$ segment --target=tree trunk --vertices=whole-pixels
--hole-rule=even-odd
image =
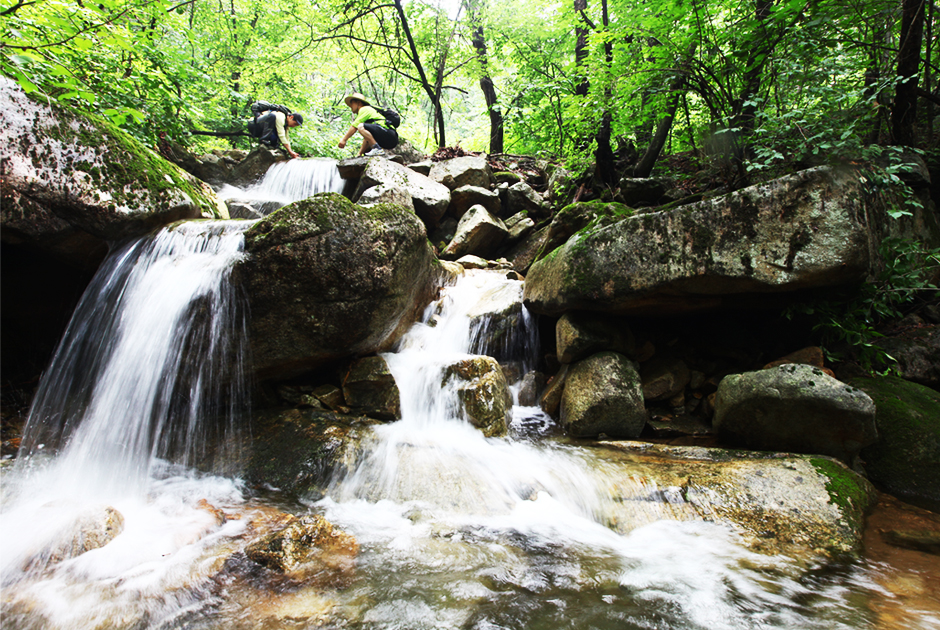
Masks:
[[[903,78],[896,88],[894,104],[892,110],[892,134],[894,143],[898,145],[913,146],[915,142],[914,130],[917,111],[917,90],[925,8],[925,0],[902,0],[902,18],[897,70],[898,76]]]
[[[417,70],[422,87],[430,99],[434,114],[435,124],[435,134],[439,148],[446,146],[444,117],[442,109],[440,96],[428,79],[424,69],[402,5],[401,0],[393,0],[399,17],[402,28],[409,46],[410,52],[409,58]]]
[[[612,92],[609,83],[605,88],[605,102],[600,124],[596,136],[597,147],[595,151],[595,161],[597,175],[602,183],[611,186],[616,182],[615,161],[614,155],[611,145],[611,131],[612,115],[610,110],[612,97]],[[610,69],[613,59],[612,43],[608,40],[604,45],[606,66]],[[602,0],[602,17],[603,27],[605,31],[609,26],[608,1]]]
[[[581,20],[576,27],[575,62],[580,72],[588,55],[587,41],[590,30],[585,20]],[[582,75],[582,77],[575,89],[575,94],[581,96],[587,96],[590,84],[586,76]],[[574,10],[583,15],[587,8],[587,0],[574,0]]]
[[[502,153],[504,149],[504,123],[493,81],[488,72],[488,65],[487,50],[484,33],[484,28],[476,13],[471,11],[470,20],[475,23],[472,36],[472,44],[476,51],[478,61],[481,69],[480,86],[484,96],[490,120],[490,142],[489,149],[491,153]]]

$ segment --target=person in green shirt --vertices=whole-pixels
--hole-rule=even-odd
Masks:
[[[383,149],[393,149],[399,142],[397,131],[386,122],[385,117],[374,108],[362,94],[354,93],[345,97],[345,102],[356,116],[346,134],[338,144],[339,149],[345,148],[348,140],[358,132],[363,139],[358,155],[372,155],[380,153],[379,146]]]

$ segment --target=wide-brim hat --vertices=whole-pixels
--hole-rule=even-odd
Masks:
[[[346,96],[344,100],[347,106],[349,106],[351,100],[356,100],[360,101],[366,105],[371,105],[365,96],[360,93],[354,93]]]

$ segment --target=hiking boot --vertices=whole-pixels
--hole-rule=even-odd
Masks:
[[[364,154],[365,157],[384,156],[385,154],[384,150],[377,145]]]

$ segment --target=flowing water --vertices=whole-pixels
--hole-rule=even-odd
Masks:
[[[272,165],[260,181],[245,188],[224,185],[218,193],[218,197],[223,200],[234,200],[248,204],[259,209],[260,214],[266,214],[287,204],[307,198],[317,193],[330,192],[342,193],[345,183],[340,174],[335,160],[324,158],[310,158],[285,161]]]
[[[223,446],[238,448],[238,417],[247,408],[241,387],[246,318],[227,276],[241,253],[243,221],[187,223],[116,249],[87,290],[36,396],[20,459],[3,477],[0,552],[3,628],[146,628],[577,629],[940,628],[936,610],[909,610],[903,626],[883,622],[872,602],[897,601],[879,578],[881,568],[860,563],[820,565],[814,559],[764,555],[748,550],[730,528],[687,515],[671,500],[637,501],[629,531],[621,534],[604,525],[611,499],[606,486],[630,482],[595,458],[592,451],[558,439],[552,421],[536,408],[514,405],[509,437],[486,438],[466,420],[453,384],[442,379],[446,366],[483,351],[524,373],[533,364],[534,326],[518,303],[522,284],[491,272],[469,272],[443,294],[386,359],[402,393],[402,420],[377,427],[361,447],[348,474],[334,479],[325,498],[305,500],[270,489],[250,489],[224,467],[198,473],[193,463],[231,461]],[[260,573],[232,574],[230,562],[279,510],[319,513],[357,538],[360,548],[355,572],[336,583],[275,580]],[[105,532],[119,512],[124,528],[110,542],[76,534],[75,523],[92,524],[90,531]],[[503,318],[487,318],[482,304],[517,301]]]

